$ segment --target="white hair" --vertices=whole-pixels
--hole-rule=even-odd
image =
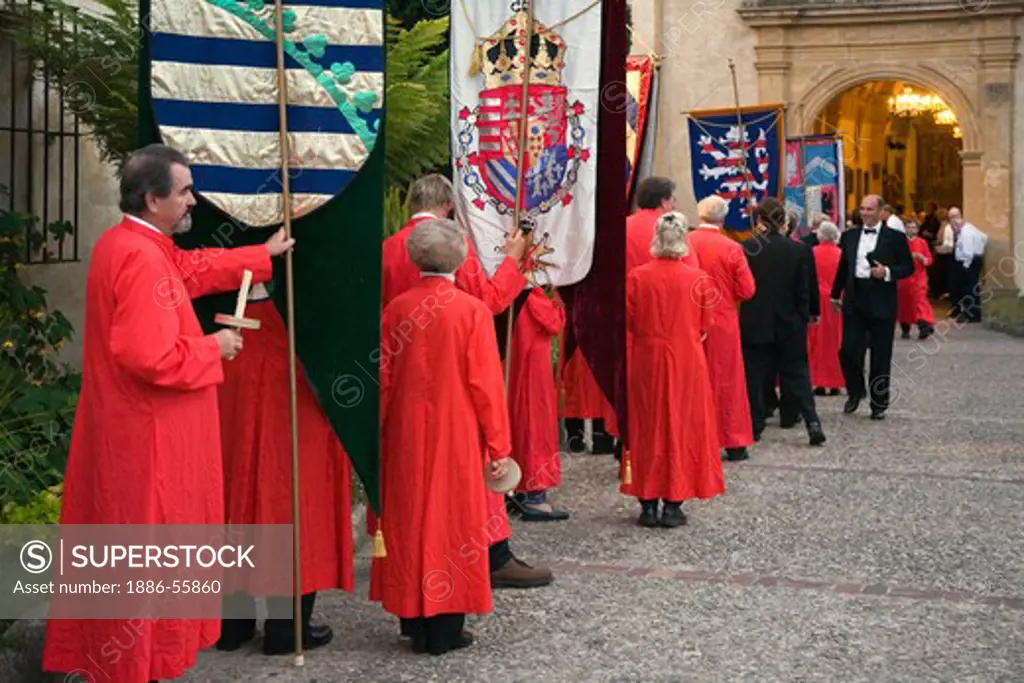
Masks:
[[[410,235],[406,245],[411,260],[422,272],[453,273],[460,267],[468,255],[468,247],[464,233],[453,220],[445,219],[435,219],[425,221],[416,226]]]
[[[689,226],[686,217],[680,212],[674,211],[663,214],[657,222],[654,236],[651,243],[650,252],[655,258],[672,259],[680,259],[690,254],[686,239],[686,235]]]
[[[723,222],[728,212],[729,204],[725,199],[718,195],[710,195],[699,202],[697,208],[699,220],[713,224],[717,224]]]
[[[840,238],[840,232],[838,227],[833,223],[827,220],[821,222],[816,232],[819,241],[823,243],[837,243]]]

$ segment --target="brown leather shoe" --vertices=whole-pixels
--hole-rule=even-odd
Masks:
[[[551,583],[553,579],[553,575],[550,569],[540,567],[536,568],[514,557],[500,568],[491,572],[490,576],[492,588],[533,588],[545,586]]]

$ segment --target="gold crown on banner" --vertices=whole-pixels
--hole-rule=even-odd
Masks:
[[[537,21],[533,22],[533,50],[526,51],[526,35],[529,16],[527,12],[519,10],[496,32],[476,44],[470,69],[470,77],[483,73],[485,90],[510,85],[522,85],[526,66],[526,58],[530,53],[530,84],[547,85],[561,85],[566,45],[563,39],[556,33]]]

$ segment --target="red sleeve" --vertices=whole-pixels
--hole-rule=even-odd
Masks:
[[[511,440],[508,410],[505,396],[503,370],[498,351],[495,327],[492,320],[481,312],[474,312],[477,317],[468,346],[467,363],[470,392],[486,451],[484,459],[495,460],[508,456],[511,451]]]
[[[924,266],[928,267],[932,265],[934,260],[928,247],[926,242],[919,237],[916,244],[917,248],[917,251],[925,257]]]
[[[455,273],[457,287],[484,302],[494,316],[504,311],[515,299],[528,282],[519,270],[518,265],[514,259],[507,257],[499,267],[492,278],[488,280],[487,273],[471,247],[466,261]]]
[[[248,269],[253,272],[252,284],[265,282],[271,279],[272,275],[271,257],[265,244],[252,246],[227,249],[219,248],[208,248],[189,250],[175,249],[175,261],[182,273],[184,282],[191,298],[195,298],[214,293],[236,290],[240,287],[244,270]]]
[[[754,279],[744,252],[740,249],[732,250],[729,258],[732,263],[734,291],[734,300],[738,301],[746,301],[752,298],[756,291],[756,287]]]
[[[218,341],[212,336],[186,336],[181,333],[178,306],[192,306],[183,295],[174,306],[160,300],[152,294],[174,279],[166,265],[139,252],[128,259],[114,276],[113,289],[115,304],[110,332],[111,352],[116,362],[141,382],[161,387],[189,391],[219,384],[224,380]]]
[[[546,296],[541,289],[535,288],[528,297],[527,302],[531,315],[548,335],[555,336],[561,332],[565,323],[565,316],[564,309]]]

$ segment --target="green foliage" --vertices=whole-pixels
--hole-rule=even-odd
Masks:
[[[408,221],[410,217],[410,210],[408,193],[397,187],[391,187],[386,190],[384,208],[384,225],[383,238],[386,238],[398,232]]]
[[[0,36],[13,41],[23,55],[31,59],[38,75],[48,77],[55,86],[61,88],[66,106],[77,113],[90,130],[105,161],[116,163],[137,146],[137,105],[138,63],[141,40],[138,24],[138,2],[134,0],[93,0],[103,8],[97,12],[79,10],[66,0],[47,0],[43,3],[9,5],[0,9]]]
[[[72,336],[71,324],[60,312],[48,310],[45,289],[25,284],[21,275],[27,240],[30,244],[43,240],[36,217],[0,209],[0,506],[10,502],[27,503],[37,492],[61,483],[81,376],[57,360],[58,351]],[[65,222],[52,224],[49,229],[66,237],[72,227]],[[6,188],[0,185],[0,199],[6,195]]]
[[[7,503],[0,512],[0,524],[59,524],[60,518],[62,484],[37,492],[27,504]]]
[[[404,191],[414,179],[450,163],[449,125],[448,49],[439,50],[447,39],[448,18],[421,21],[408,30],[401,28],[399,20],[388,17],[388,48],[386,60],[386,118],[385,135],[387,187]]]
[[[388,14],[397,18],[404,28],[411,28],[420,21],[437,19],[449,15],[452,4],[461,0],[387,0],[386,5]],[[467,0],[472,3],[478,0]]]

